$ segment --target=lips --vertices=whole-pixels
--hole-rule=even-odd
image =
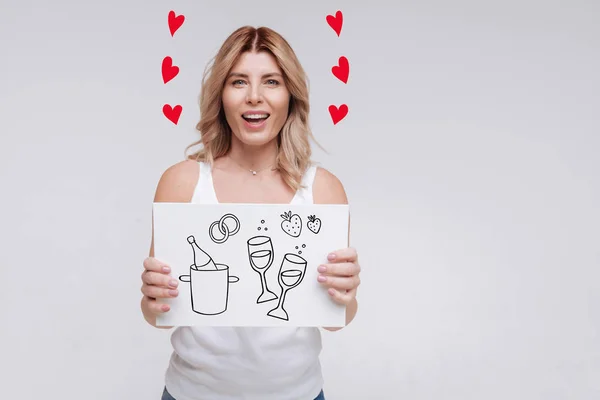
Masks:
[[[269,117],[267,116],[268,117],[255,118],[241,117],[245,120],[250,123],[260,123],[264,121]]]
[[[255,124],[259,124],[269,118],[270,114],[263,111],[252,111],[242,114],[242,118],[248,122],[248,123]]]

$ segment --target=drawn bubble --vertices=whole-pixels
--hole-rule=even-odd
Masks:
[[[298,246],[295,246],[295,249],[298,249]]]
[[[261,227],[256,228],[260,231],[261,229]]]
[[[305,248],[307,246],[304,244],[302,244],[302,248]]]
[[[261,220],[261,223],[264,224],[265,222],[265,220]]]
[[[266,231],[268,231],[268,228],[266,227],[263,229]]]
[[[301,249],[298,253],[298,254],[302,254],[302,253]]]

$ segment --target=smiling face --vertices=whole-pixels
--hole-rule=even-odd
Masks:
[[[284,83],[282,72],[273,56],[266,52],[245,52],[233,67],[225,83],[222,96],[224,112],[228,123],[232,130],[234,136],[243,143],[249,145],[263,145],[276,138],[287,118],[290,98],[290,94]]]

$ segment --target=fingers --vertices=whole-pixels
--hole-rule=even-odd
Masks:
[[[344,263],[339,263],[323,264],[318,267],[318,272],[323,275],[351,276],[358,275],[361,270],[359,264],[351,262],[342,262]]]
[[[177,280],[172,277],[172,276],[162,273],[153,272],[149,271],[145,271],[141,276],[143,284],[158,286],[166,288],[177,288],[178,284]]]
[[[355,262],[358,258],[358,256],[355,248],[346,248],[345,249],[341,249],[333,252],[328,255],[328,261],[333,262]]]
[[[144,260],[143,265],[145,270],[148,271],[167,273],[167,274],[171,272],[171,270],[169,266],[153,257],[148,257]]]
[[[351,290],[357,288],[360,284],[360,279],[357,275],[349,277],[337,276],[319,275],[317,279],[320,283],[330,288],[344,291]]]
[[[144,270],[141,275],[142,283],[141,291],[144,296],[142,300],[143,306],[150,313],[156,315],[169,311],[171,306],[158,302],[157,299],[170,298],[178,297],[178,281],[169,275],[171,271],[168,265],[152,257],[147,257],[143,263]]]
[[[154,299],[144,296],[142,300],[142,304],[143,308],[147,310],[147,311],[155,316],[166,312],[170,310],[170,306],[167,304],[163,304]]]
[[[344,291],[340,291],[329,287],[328,292],[329,294],[336,303],[344,305],[349,305],[355,297],[356,295],[356,288],[350,290],[346,292]]]
[[[323,264],[318,267],[319,274],[317,280],[324,286],[328,288],[328,293],[336,303],[347,305],[355,298],[358,286],[360,285],[360,274],[361,268],[357,261],[358,256],[355,249],[351,248],[342,249],[332,253],[328,256],[329,263]]]
[[[144,295],[152,299],[163,298],[173,298],[178,296],[178,290],[165,288],[160,287],[152,285],[142,285],[141,291]]]

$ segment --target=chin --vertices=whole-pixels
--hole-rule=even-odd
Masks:
[[[246,145],[251,146],[262,146],[266,145],[272,141],[277,138],[278,134],[273,134],[269,132],[243,132],[242,130],[241,134],[235,134],[236,138],[241,142]]]
[[[273,126],[267,122],[262,128],[257,129],[248,127],[244,124],[240,124],[241,126],[238,125],[237,133],[233,133],[239,141],[246,145],[253,146],[263,146],[267,144],[276,139],[278,135],[278,131],[275,131]]]

